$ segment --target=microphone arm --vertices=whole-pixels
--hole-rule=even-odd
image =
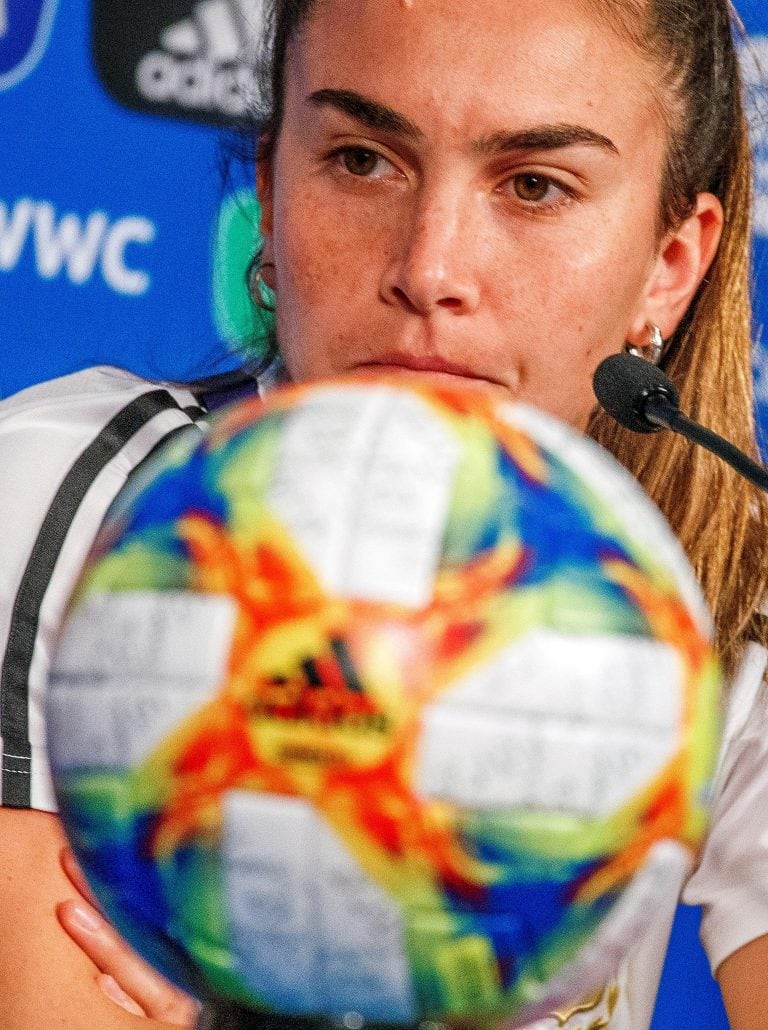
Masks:
[[[645,399],[643,405],[643,413],[648,420],[656,425],[669,429],[700,445],[722,459],[756,487],[768,493],[768,469],[754,461],[732,444],[712,431],[697,423],[681,412],[665,393],[652,392]]]
[[[753,460],[732,444],[682,413],[679,408],[679,396],[674,384],[662,370],[638,357],[627,353],[609,355],[602,361],[595,372],[593,385],[596,396],[604,410],[623,426],[635,432],[648,433],[667,428],[698,444],[718,456],[759,489],[768,492],[768,469]]]

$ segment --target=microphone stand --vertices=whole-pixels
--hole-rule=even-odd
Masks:
[[[768,493],[768,469],[754,461],[728,441],[689,418],[672,402],[666,393],[653,391],[646,396],[643,403],[643,413],[648,420],[656,425],[669,429],[700,445],[722,459],[755,486]]]
[[[602,360],[594,373],[593,386],[597,399],[605,411],[621,425],[634,432],[647,433],[667,428],[700,445],[723,460],[757,488],[768,493],[768,469],[749,457],[728,441],[683,414],[679,408],[680,398],[673,382],[660,368],[633,354],[623,352],[610,355]]]

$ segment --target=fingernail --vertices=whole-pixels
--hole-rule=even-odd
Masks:
[[[89,933],[94,933],[102,927],[103,921],[96,911],[90,907],[84,906],[77,902],[74,902],[70,909],[69,914],[70,921],[83,930]]]
[[[121,1003],[130,998],[110,974],[101,974],[98,978],[98,982],[101,989],[114,1001]]]
[[[129,1012],[144,1017],[146,1012],[121,988],[111,975],[107,974],[101,974],[98,978],[98,982],[101,989],[111,1000]]]

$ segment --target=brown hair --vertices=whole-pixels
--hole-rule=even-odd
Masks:
[[[681,391],[681,406],[689,415],[756,456],[751,373],[750,239],[751,235],[752,157],[743,104],[743,89],[734,38],[734,12],[726,0],[597,0],[597,9],[634,13],[635,32],[640,25],[639,44],[659,67],[668,86],[670,136],[661,199],[662,229],[673,228],[692,211],[698,192],[710,191],[720,198],[726,215],[719,251],[683,322],[667,345],[666,369]],[[630,433],[598,409],[590,422],[589,433],[629,468],[664,513],[688,554],[714,617],[717,646],[726,670],[731,673],[749,636],[768,642],[761,620],[754,616],[765,599],[768,576],[768,504],[764,495],[707,452],[669,432],[650,438]]]
[[[713,192],[724,204],[725,224],[719,250],[708,275],[666,350],[665,367],[680,389],[682,410],[754,455],[756,451],[751,376],[750,246],[752,174],[750,145],[743,107],[743,90],[733,33],[735,14],[728,0],[581,0],[633,44],[660,70],[660,96],[670,133],[660,201],[660,234],[677,226],[692,212],[699,192]],[[726,671],[732,673],[743,645],[751,635],[768,644],[768,633],[754,616],[764,599],[768,577],[768,503],[763,495],[711,455],[670,432],[651,437],[631,433],[597,409],[587,431],[631,471],[667,517],[689,557],[714,617],[717,648]],[[269,160],[282,123],[287,46],[311,14],[318,0],[274,0],[268,5],[269,59],[265,89],[272,101],[264,127],[260,160]]]

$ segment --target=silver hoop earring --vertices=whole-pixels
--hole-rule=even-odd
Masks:
[[[628,344],[625,347],[625,352],[642,359],[653,365],[658,365],[663,355],[665,344],[660,328],[656,325],[649,322],[647,327],[649,334],[648,343],[642,347],[638,347]]]
[[[264,273],[267,268],[275,269],[274,262],[264,262],[258,265],[254,264],[250,270],[248,278],[248,291],[254,305],[258,308],[269,313],[274,313],[275,309],[274,304],[270,303],[266,294],[267,290],[271,296],[272,292],[264,278]]]

